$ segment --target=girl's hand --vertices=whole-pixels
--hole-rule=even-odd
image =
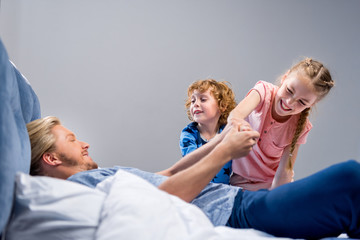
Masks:
[[[243,119],[239,118],[232,117],[228,119],[228,124],[226,125],[232,125],[230,126],[234,127],[240,131],[252,131],[252,129],[249,123]]]
[[[228,132],[220,144],[223,145],[226,150],[224,151],[228,151],[229,155],[230,155],[230,159],[234,159],[242,157],[247,155],[252,149],[252,148],[256,143],[259,136],[259,132],[248,130],[250,131],[240,131],[236,128],[232,127],[232,129],[230,126]]]
[[[237,119],[239,120],[235,120],[228,122],[223,130],[220,134],[216,135],[215,139],[217,139],[214,141],[219,142],[222,141],[228,133],[234,129],[238,132],[247,131],[252,131],[252,129],[249,123],[242,119]],[[255,141],[257,140],[255,139],[254,139]],[[213,141],[215,140],[211,140]]]
[[[252,131],[252,129],[249,123],[243,120],[243,122],[240,126],[240,130],[238,131]]]

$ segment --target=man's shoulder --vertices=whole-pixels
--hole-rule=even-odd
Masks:
[[[80,172],[73,175],[68,178],[67,180],[79,183],[88,186],[92,188],[95,188],[98,183],[106,179],[107,177],[115,175],[115,173],[122,167],[116,166],[115,167],[107,168],[101,168],[85,171]]]

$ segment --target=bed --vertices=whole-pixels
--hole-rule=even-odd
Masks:
[[[154,239],[158,240],[167,239],[191,239],[195,240],[212,239],[274,239],[271,235],[252,229],[234,229],[222,226],[215,227],[200,209],[158,189],[144,180],[130,173],[120,170],[113,176],[102,182],[94,189],[73,182],[47,177],[33,177],[28,174],[30,163],[30,145],[25,124],[40,117],[40,106],[39,101],[30,84],[10,61],[3,45],[0,39],[0,170],[0,196],[1,216],[0,223],[2,239],[10,240],[43,239],[95,239],[99,240],[130,239]]]

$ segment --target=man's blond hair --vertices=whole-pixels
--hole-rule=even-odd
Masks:
[[[35,120],[27,124],[27,128],[31,144],[31,160],[30,175],[45,175],[43,172],[41,162],[42,156],[47,152],[51,152],[55,151],[55,141],[56,141],[55,137],[51,131],[54,126],[62,124],[58,118],[51,116]]]

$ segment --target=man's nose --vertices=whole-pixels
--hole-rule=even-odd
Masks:
[[[82,148],[87,149],[91,146],[89,144],[85,142],[81,142],[82,144]]]

